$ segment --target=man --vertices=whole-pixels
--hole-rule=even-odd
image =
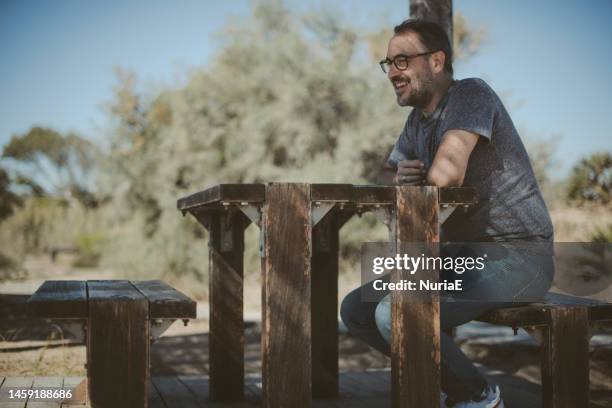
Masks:
[[[413,108],[382,172],[381,184],[393,184],[451,186],[472,186],[477,190],[480,202],[466,213],[456,212],[442,226],[442,241],[465,242],[495,242],[504,247],[504,255],[488,263],[486,268],[476,274],[464,274],[464,283],[475,302],[467,302],[464,293],[455,294],[441,293],[441,329],[449,329],[473,320],[488,310],[517,302],[533,301],[542,297],[550,287],[554,270],[549,245],[542,245],[542,250],[518,251],[509,244],[518,241],[528,241],[531,247],[540,248],[534,242],[551,243],[553,234],[551,221],[537,184],[525,149],[508,113],[497,95],[483,80],[473,78],[457,81],[453,79],[452,54],[450,43],[443,29],[434,23],[408,19],[396,27],[388,45],[387,56],[380,64],[394,88],[398,105]],[[441,332],[442,406],[503,408],[499,387],[489,384],[449,336]],[[379,303],[363,302],[358,288],[343,299],[341,310],[342,319],[353,334],[388,356],[391,331],[391,311],[388,293],[381,294]]]

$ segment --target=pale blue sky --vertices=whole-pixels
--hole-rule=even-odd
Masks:
[[[185,0],[172,2],[158,0],[86,2],[73,0],[0,0],[0,146],[7,142],[11,135],[27,131],[33,125],[51,126],[61,131],[77,131],[89,137],[100,137],[107,121],[101,106],[110,99],[114,79],[113,67],[122,66],[134,70],[141,79],[150,84],[170,84],[185,76],[188,69],[205,64],[215,50],[217,43],[214,36],[230,16],[247,14],[250,2],[243,0],[230,2]],[[552,1],[455,0],[454,10],[463,14],[473,23],[487,29],[487,37],[478,54],[466,62],[456,64],[456,78],[480,76],[489,82],[497,92],[504,95],[515,123],[525,138],[561,136],[557,148],[558,176],[563,175],[581,156],[597,150],[611,150],[612,129],[612,0]],[[330,4],[344,15],[362,25],[399,22],[408,14],[408,0],[380,0],[375,2],[339,0]],[[292,7],[303,9],[320,6],[324,1],[287,2]]]

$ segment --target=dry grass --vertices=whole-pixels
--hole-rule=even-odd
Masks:
[[[555,231],[555,242],[580,242],[589,241],[592,233],[598,228],[606,227],[612,224],[612,207],[596,206],[586,206],[579,207],[563,205],[553,207],[550,212]]]

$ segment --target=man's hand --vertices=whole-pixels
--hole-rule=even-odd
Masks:
[[[421,161],[417,160],[403,160],[398,163],[397,172],[393,180],[394,184],[409,185],[422,185],[426,182],[427,171],[424,167],[424,165]]]

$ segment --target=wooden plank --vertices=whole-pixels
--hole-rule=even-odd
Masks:
[[[571,308],[558,308],[549,310],[550,318],[550,325],[543,345],[542,372],[543,402],[545,408],[560,408],[587,407],[589,403],[589,328],[587,311],[585,307],[573,307]]]
[[[547,325],[549,320],[549,309],[558,308],[578,306],[583,306],[587,308],[590,322],[602,320],[612,320],[612,304],[591,299],[576,297],[557,293],[549,292],[545,297],[543,302],[539,302],[528,305],[494,310],[483,315],[478,320],[489,323],[517,327],[535,325]]]
[[[194,408],[199,408],[200,406],[195,397],[185,385],[177,378],[173,376],[165,376],[163,377],[153,377],[152,381],[156,388],[161,398],[167,407]]]
[[[177,202],[177,209],[183,211],[187,211],[198,207],[209,206],[221,203],[222,201],[231,202],[240,202],[259,203],[264,201],[265,197],[265,184],[220,184],[215,186],[179,199]]]
[[[206,406],[211,404],[208,404],[209,396],[209,380],[202,376],[178,376],[179,381],[186,387],[187,387],[194,396],[198,404]]]
[[[148,389],[148,408],[168,408],[164,402],[162,398],[154,384],[150,378]]]
[[[346,202],[353,200],[353,186],[350,184],[330,184],[321,183],[317,184],[311,184],[311,202],[321,201]]]
[[[89,321],[87,333],[87,368],[89,392],[92,408],[105,407],[146,407],[148,398],[149,368],[149,301],[127,281],[89,281],[87,285],[89,300]]]
[[[212,401],[234,401],[242,399],[244,388],[244,332],[243,309],[243,275],[244,231],[250,220],[239,211],[227,211],[210,215],[208,224],[209,232],[209,259],[210,265],[209,287],[210,319],[209,348],[210,396]]]
[[[86,318],[88,314],[86,285],[84,281],[78,281],[70,280],[64,281],[50,280],[44,282],[41,286],[27,301],[28,314],[32,317],[45,318]]]
[[[27,402],[27,398],[19,400],[9,399],[9,390],[21,390],[23,389],[28,390],[32,388],[33,378],[29,377],[7,377],[2,384],[0,388],[0,403],[3,408],[22,408],[26,407]]]
[[[439,303],[436,292],[432,294],[420,293],[418,301],[413,298],[414,294],[409,291],[392,291],[392,337],[391,341],[392,371],[392,403],[394,407],[434,407],[439,405],[440,379],[440,320]],[[413,243],[417,242],[435,244],[439,242],[438,203],[438,189],[430,186],[420,187],[398,186],[396,190],[397,195],[396,242],[399,249],[403,243]],[[438,279],[437,274],[429,270],[422,273],[418,272],[413,276],[417,279],[428,279],[434,281]],[[403,277],[402,271],[397,270],[392,273],[397,281]]]
[[[448,204],[463,205],[472,205],[477,203],[478,199],[478,195],[476,189],[471,187],[445,187],[443,188],[439,188],[439,196],[438,201],[440,205]]]
[[[264,206],[262,228],[265,235],[264,258],[262,262],[263,276],[263,300],[262,345],[263,407],[310,407],[312,402],[311,337],[311,263],[312,244],[310,187],[306,184],[277,183],[268,185],[266,191],[266,202]]]
[[[87,391],[87,382],[86,378],[80,377],[64,377],[63,388],[71,391],[72,397],[62,401],[62,408],[71,407],[81,407],[85,406],[88,402]]]
[[[333,210],[325,216],[313,229],[312,276],[311,290],[312,306],[312,389],[314,398],[332,398],[338,396],[338,321],[337,317],[338,303],[338,266],[339,232],[336,215]]]
[[[138,290],[148,299],[151,317],[152,319],[165,318],[196,318],[196,302],[184,294],[175,289],[164,282],[159,280],[150,280],[148,281],[133,281],[131,282],[137,290]]]
[[[538,326],[548,324],[547,309],[543,307],[522,306],[524,307],[514,307],[494,310],[486,313],[476,320],[488,323],[513,327],[530,326]]]
[[[354,185],[353,199],[356,204],[386,204],[395,205],[396,196],[395,195],[395,188],[391,186],[386,186],[364,185],[365,186]]]
[[[36,377],[33,382],[33,389],[57,391],[59,392],[63,387],[63,377]],[[27,408],[60,408],[62,400],[61,398],[43,398],[36,399],[30,398],[27,404]]]

